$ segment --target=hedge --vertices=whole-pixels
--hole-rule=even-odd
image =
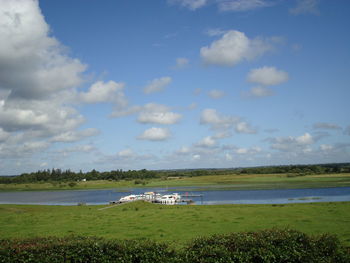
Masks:
[[[0,239],[0,263],[23,262],[68,262],[72,263],[105,262],[141,263],[161,262],[178,263],[185,262],[189,263],[230,262],[293,262],[312,263],[332,262],[341,263],[350,262],[350,254],[349,249],[342,246],[337,238],[331,235],[310,236],[298,231],[288,229],[284,230],[273,229],[254,232],[235,233],[198,238],[190,242],[181,249],[174,249],[169,245],[149,240],[109,240],[101,238],[73,236],[61,238],[54,237],[27,239]]]

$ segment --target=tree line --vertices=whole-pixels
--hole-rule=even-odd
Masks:
[[[116,170],[101,172],[94,169],[87,172],[76,172],[69,170],[54,169],[39,170],[35,172],[26,173],[16,176],[0,176],[0,183],[4,184],[15,183],[53,182],[66,182],[86,180],[88,181],[97,180],[109,180],[113,181],[126,180],[136,180],[140,181],[149,179],[175,177],[190,177],[210,175],[245,174],[289,174],[293,176],[300,176],[314,174],[341,173],[350,173],[350,163],[335,163],[333,164],[301,165],[262,166],[256,167],[221,169],[192,169],[170,170],[156,170],[158,171],[144,169],[140,170],[132,170],[124,171],[120,169]]]

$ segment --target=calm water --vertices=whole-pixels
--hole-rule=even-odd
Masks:
[[[273,204],[294,203],[317,202],[327,202],[350,201],[350,187],[327,188],[305,189],[260,190],[216,190],[196,191],[196,187],[183,188],[182,191],[175,191],[182,195],[189,194],[203,194],[202,198],[198,197],[192,198],[197,204]],[[76,205],[79,203],[84,203],[92,205],[101,204],[106,204],[113,200],[119,200],[120,197],[130,194],[137,194],[149,191],[155,191],[163,194],[175,192],[171,189],[159,188],[154,188],[150,189],[130,189],[121,191],[120,189],[104,190],[45,191],[15,192],[0,192],[0,204],[30,204],[53,205]]]

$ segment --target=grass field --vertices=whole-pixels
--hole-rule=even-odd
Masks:
[[[139,187],[171,187],[194,186],[201,186],[204,188],[217,187],[225,189],[269,189],[276,188],[280,189],[285,188],[304,188],[327,187],[350,186],[350,173],[343,173],[341,174],[328,174],[314,175],[298,176],[286,174],[254,174],[238,175],[234,174],[226,175],[218,175],[191,177],[187,177],[176,179],[155,179],[143,180],[144,184],[135,184],[135,180],[109,181],[98,181],[76,182],[76,186],[69,186],[69,183],[39,183],[17,184],[0,184],[0,191],[19,191],[42,190],[57,190],[99,189],[116,188]]]
[[[0,205],[0,234],[1,238],[16,237],[57,236],[75,235],[94,236],[125,239],[146,238],[173,243],[177,246],[181,246],[185,242],[195,237],[209,235],[217,233],[224,233],[242,231],[251,231],[275,227],[282,228],[292,228],[311,234],[331,233],[336,234],[345,245],[350,246],[350,202],[273,205],[231,205],[189,206],[183,205],[169,206],[152,204],[141,202],[136,202],[117,206],[102,210],[98,210],[101,206],[45,206],[23,205]]]

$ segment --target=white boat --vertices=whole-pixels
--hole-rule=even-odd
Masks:
[[[180,202],[181,201],[181,197],[178,193],[174,193],[170,195],[163,195],[160,200],[161,205],[162,204],[173,205]]]
[[[125,203],[140,200],[157,203],[172,205],[181,202],[181,197],[178,193],[174,193],[170,195],[162,195],[158,193],[150,192],[146,192],[146,193],[138,195],[131,195],[125,196],[119,199],[118,203]],[[114,203],[116,202],[111,202]]]
[[[122,203],[123,203],[129,202],[137,200],[137,196],[135,195],[130,195],[120,198],[119,202]]]

